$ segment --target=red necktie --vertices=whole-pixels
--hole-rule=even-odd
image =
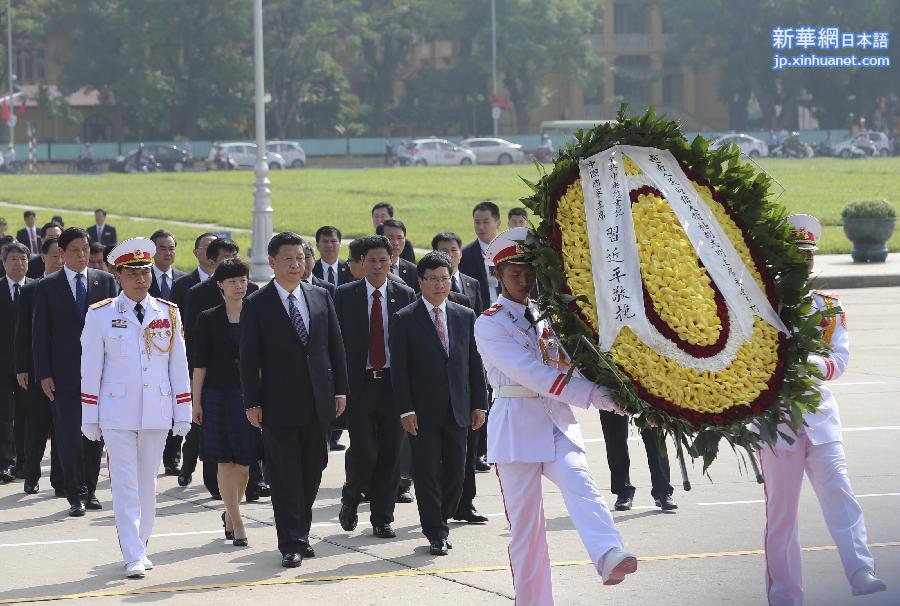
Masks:
[[[373,299],[371,309],[369,325],[369,361],[372,369],[377,370],[384,368],[386,361],[382,308],[381,303],[381,293],[378,289],[372,292]]]
[[[30,229],[29,230],[30,242],[31,252],[34,254],[38,254],[39,252],[37,245],[35,232],[34,228]]]

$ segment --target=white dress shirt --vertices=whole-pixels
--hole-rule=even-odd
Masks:
[[[328,263],[320,258],[322,269],[323,274],[322,278],[324,281],[328,281],[328,269],[331,268],[333,272],[334,278],[334,285],[337,286],[339,281],[338,266],[338,260],[335,261],[333,265]]]
[[[389,345],[388,314],[388,309],[387,280],[377,289],[369,283],[367,277],[365,280],[367,295],[367,314],[371,322],[371,311],[373,300],[373,291],[378,290],[381,294],[382,319],[385,349],[385,363],[384,368],[389,368],[391,362]],[[367,360],[367,369],[372,369],[371,362]]]
[[[19,286],[19,294],[21,294],[21,290],[25,284],[25,278],[23,277],[21,281],[17,282],[12,279],[9,275],[6,275],[5,278],[7,282],[10,294],[10,299],[13,300],[15,292],[15,285],[18,284]]]
[[[200,279],[200,283],[204,283],[205,282],[211,277],[209,273],[208,275],[203,269],[198,266],[197,271],[198,269],[198,274]]]
[[[89,288],[86,269],[79,272],[75,272],[66,266],[63,267],[66,277],[72,293],[73,299],[77,301],[76,290],[76,274],[80,273],[84,276],[83,283],[86,293],[88,292]]]
[[[300,285],[289,292],[275,280],[274,282],[277,292],[285,309],[290,319],[290,314],[288,296],[293,293],[295,300],[295,305],[303,321],[308,334],[311,328],[310,325],[310,317],[309,312],[304,294]]]

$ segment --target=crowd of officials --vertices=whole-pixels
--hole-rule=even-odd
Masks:
[[[434,554],[443,555],[450,549],[448,519],[477,525],[489,522],[475,507],[476,473],[488,471],[485,419],[491,397],[472,335],[475,318],[497,301],[501,288],[484,253],[503,225],[498,206],[482,201],[472,209],[475,240],[465,245],[461,236],[448,231],[437,233],[418,262],[405,225],[383,201],[371,208],[373,235],[352,240],[343,259],[341,229],[325,225],[316,231],[314,245],[289,232],[274,236],[268,251],[275,278],[261,289],[249,279],[249,269],[235,241],[209,232],[198,235],[192,244],[197,267],[187,274],[174,267],[179,244],[166,229],[154,231],[149,296],[176,304],[183,326],[193,399],[189,432],[169,431],[161,454],[165,473],[188,487],[202,461],[202,482],[213,498],[224,500],[223,531],[238,546],[249,541],[239,511],[240,502],[271,496],[284,566],[291,566],[315,554],[308,541],[312,507],[330,450],[346,450],[340,523],[347,532],[357,528],[359,504],[368,502],[374,536],[393,538],[395,504],[417,502],[423,531]],[[67,498],[71,517],[104,507],[95,495],[104,443],[82,435],[82,333],[88,308],[118,296],[122,289],[111,254],[118,241],[115,227],[106,223],[106,211],[98,209],[91,227],[66,229],[59,215],[38,228],[35,212],[26,211],[15,238],[6,235],[7,220],[0,218],[3,285],[0,292],[3,343],[0,347],[0,483],[23,480],[25,493],[37,494],[46,444],[52,441],[50,483],[57,496]],[[617,510],[630,510],[635,489],[629,482],[628,417],[600,411]],[[644,431],[656,505],[669,512],[675,509],[666,458],[660,457],[656,431]],[[505,217],[509,228],[529,225],[526,210],[515,207]],[[308,358],[311,371],[299,375],[291,361],[299,355]],[[334,400],[321,388],[324,382],[335,386]],[[314,405],[296,407],[297,394]],[[414,395],[424,390],[431,395],[427,403]]]

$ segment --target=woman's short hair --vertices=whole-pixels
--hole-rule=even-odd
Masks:
[[[219,283],[228,279],[240,277],[249,277],[250,268],[248,263],[239,257],[233,257],[225,260],[217,266],[213,274],[213,279]]]

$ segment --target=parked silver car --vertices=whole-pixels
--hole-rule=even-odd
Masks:
[[[298,141],[269,141],[266,146],[268,151],[273,152],[282,156],[289,167],[294,168],[304,168],[306,165],[306,153]]]
[[[445,139],[430,138],[413,140],[407,147],[413,166],[440,165],[474,165],[477,161],[477,157],[472,150],[462,148]]]
[[[256,161],[256,144],[251,142],[228,142],[217,144],[222,153],[228,156],[236,163],[239,168],[253,168]],[[283,169],[287,166],[285,159],[278,153],[267,151],[265,157],[270,169],[270,170]],[[213,145],[210,150],[210,153],[207,159],[210,163],[215,160],[216,153],[216,145]]]
[[[762,157],[767,157],[769,154],[768,144],[763,140],[741,133],[734,133],[721,136],[712,142],[712,148],[718,148],[732,143],[738,146],[743,153],[753,158]]]
[[[525,158],[525,154],[521,145],[512,143],[506,140],[497,138],[471,138],[461,141],[461,148],[468,149],[475,153],[478,163],[483,164],[490,163],[503,164],[518,163],[523,162]]]

